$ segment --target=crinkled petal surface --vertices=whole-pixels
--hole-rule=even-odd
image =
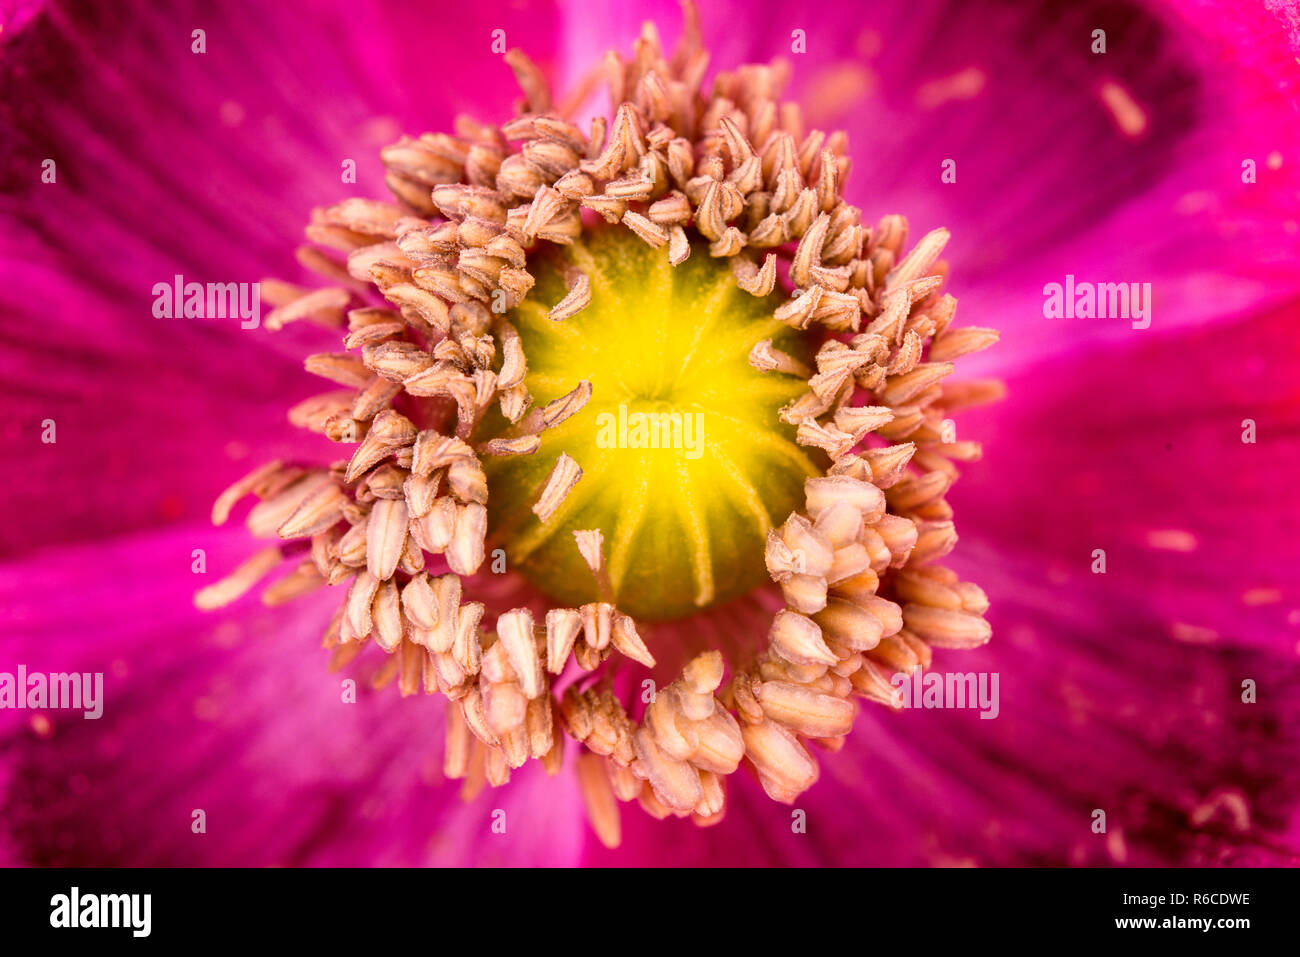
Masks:
[[[657,863],[706,863],[721,856],[747,863],[1005,864],[1294,865],[1300,857],[1297,707],[1300,515],[1273,483],[1300,465],[1295,326],[1300,310],[1291,309],[1237,324],[1187,332],[1174,340],[1179,360],[1210,371],[1203,377],[1151,376],[1168,358],[1166,342],[1150,339],[1037,366],[1008,381],[1010,396],[1033,396],[968,418],[964,430],[991,435],[983,464],[968,471],[951,496],[964,536],[950,564],[990,593],[994,642],[976,652],[936,651],[935,670],[999,674],[998,716],[985,720],[975,711],[865,709],[841,754],[823,758],[823,778],[795,805],[806,812],[807,834],[792,833],[790,808],[768,802],[754,783],[743,779],[727,819],[704,832],[675,822],[631,822],[639,855]],[[1265,438],[1243,445],[1241,421],[1254,418]],[[1040,484],[1007,487],[1002,468]],[[1107,812],[1107,835],[1090,830],[1097,808]],[[1106,574],[1093,574],[1095,548],[1105,550]],[[1256,684],[1257,700],[1245,701],[1246,681]]]
[[[283,410],[319,388],[300,369],[302,355],[335,346],[321,329],[242,330],[236,322],[154,319],[154,282],[304,279],[291,254],[312,206],[383,193],[377,149],[400,134],[449,128],[457,111],[501,120],[517,94],[491,43],[493,29],[571,82],[651,16],[671,38],[681,23],[674,4],[443,4],[357,2],[285,5],[12,4],[0,7],[0,183],[0,385],[11,504],[0,530],[1,669],[104,671],[105,714],[0,712],[0,855],[5,863],[178,864],[650,863],[655,864],[1294,863],[1300,846],[1295,751],[1300,504],[1291,489],[1300,431],[1296,337],[1300,128],[1293,103],[1298,19],[1293,5],[904,3],[883,5],[710,3],[703,20],[715,68],[785,55],[811,125],[848,130],[854,165],[847,192],[868,219],[901,211],[917,234],[943,224],[962,320],[1003,330],[1001,345],[961,367],[1007,379],[1006,401],[959,417],[961,435],[987,444],[951,495],[963,540],[952,562],[990,593],[995,642],[973,655],[941,654],[938,667],[1000,674],[1000,713],[865,710],[842,753],[824,756],[821,783],[800,798],[807,834],[743,772],[733,777],[727,819],[709,830],[623,810],[624,847],[605,852],[587,829],[571,773],[547,780],[535,765],[466,806],[440,777],[441,705],[366,689],[366,669],[331,674],[317,645],[333,603],[312,598],[271,610],[248,598],[212,617],[192,611],[192,549],[205,548],[209,575],[231,569],[252,547],[243,531],[205,526],[213,495],[253,464],[275,456],[329,460],[334,447],[289,428]],[[1045,319],[1042,287],[1065,278],[1152,283],[1151,328],[1115,320]],[[1093,810],[1107,811],[1109,834],[1091,833]],[[343,678],[358,679],[358,703],[343,703]],[[491,833],[492,810],[507,811],[507,833]],[[1245,680],[1257,682],[1257,703],[1241,701]],[[1092,53],[1095,29],[1106,30],[1106,53]],[[207,834],[192,832],[194,811],[205,811]],[[55,161],[56,182],[41,182],[43,161]],[[339,175],[355,159],[357,183]]]
[[[182,526],[112,542],[59,549],[57,562],[30,558],[26,572],[3,568],[1,597],[10,619],[5,649],[32,671],[104,673],[103,717],[86,720],[79,711],[2,711],[4,787],[1,809],[10,861],[47,865],[285,865],[558,864],[575,861],[585,828],[575,787],[568,779],[548,780],[538,765],[520,771],[508,788],[469,805],[458,801],[459,782],[443,781],[440,747],[413,747],[413,740],[440,742],[444,707],[440,700],[371,690],[378,661],[344,674],[330,674],[313,638],[323,631],[333,609],[310,601],[266,610],[249,597],[224,617],[200,614],[185,599],[194,582],[187,553],[202,540],[213,565],[234,565],[248,548],[242,530],[217,534],[202,528]],[[505,810],[509,839],[492,840],[493,811]],[[113,567],[115,575],[78,575],[70,582],[68,568]]]

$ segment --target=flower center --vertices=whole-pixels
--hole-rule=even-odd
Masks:
[[[821,471],[808,450],[794,442],[794,428],[779,421],[778,410],[808,388],[801,379],[761,373],[747,361],[754,344],[768,338],[779,349],[806,359],[811,350],[798,332],[771,317],[781,296],[755,297],[739,288],[725,259],[712,258],[703,243],[678,267],[626,230],[598,229],[571,246],[542,255],[533,269],[538,286],[508,318],[518,331],[529,364],[525,384],[537,407],[562,397],[584,381],[591,384],[591,398],[577,414],[541,434],[541,446],[530,455],[488,459],[490,547],[504,547],[508,563],[550,596],[571,606],[603,599],[639,619],[671,619],[744,593],[767,579],[763,558],[765,533],[802,504],[804,479]],[[546,522],[531,510],[561,453],[577,461],[584,474]],[[608,579],[603,591],[576,545],[574,531],[600,530]],[[563,300],[579,271],[590,285],[590,304],[562,322],[549,319],[549,307]],[[484,423],[485,432],[509,433],[500,417]]]

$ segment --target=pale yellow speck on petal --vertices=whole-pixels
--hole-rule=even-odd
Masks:
[[[1246,590],[1242,596],[1242,603],[1248,606],[1259,606],[1278,603],[1283,596],[1279,588],[1257,587]]]
[[[1118,129],[1127,136],[1135,138],[1143,134],[1148,126],[1148,117],[1146,112],[1136,101],[1128,90],[1115,80],[1105,80],[1099,89],[1099,98],[1110,113]]]
[[[1146,542],[1149,547],[1160,550],[1188,553],[1195,551],[1199,544],[1196,536],[1192,533],[1184,530],[1170,529],[1150,530],[1146,537]]]
[[[982,69],[972,66],[950,75],[927,82],[918,89],[915,97],[918,107],[928,110],[934,109],[949,102],[973,99],[981,93],[987,83],[987,76]]]
[[[1188,644],[1209,644],[1218,640],[1219,636],[1217,632],[1212,629],[1202,626],[1194,625],[1182,622],[1174,622],[1171,627],[1171,633],[1175,640]]]

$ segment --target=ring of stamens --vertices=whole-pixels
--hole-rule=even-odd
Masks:
[[[818,778],[809,742],[836,751],[853,726],[856,696],[898,708],[891,673],[929,667],[932,648],[972,648],[990,640],[985,593],[936,563],[957,542],[946,494],[961,463],[979,458],[978,444],[956,440],[948,417],[954,409],[999,397],[996,382],[947,383],[954,359],[994,343],[992,330],[952,327],[956,301],[943,292],[945,229],[928,233],[907,252],[907,221],[890,215],[869,229],[840,193],[849,168],[844,135],[804,131],[797,106],[777,102],[784,66],[746,66],[718,77],[709,96],[700,92],[707,59],[689,3],[685,36],[669,61],[652,26],[644,27],[631,61],[610,57],[606,71],[615,112],[585,132],[567,120],[571,106],[555,106],[542,73],[517,50],[507,56],[525,94],[525,110],[500,128],[459,119],[456,134],[405,138],[381,153],[397,205],[354,199],[314,212],[299,259],[338,285],[317,291],[266,281],[270,329],[304,318],[347,329],[343,352],[310,356],[305,368],[341,386],[292,408],[290,421],[355,448],[350,460],[322,469],[272,462],[235,483],[213,506],[217,525],[246,494],[258,497],[247,524],[256,536],[309,540],[309,548],[270,546],[195,598],[203,609],[232,602],[289,558],[293,569],[262,592],[271,605],[352,579],[325,640],[337,668],[353,660],[371,637],[389,656],[378,683],[396,680],[404,694],[439,691],[449,699],[444,770],[473,793],[535,757],[556,774],[564,751],[555,724],[583,746],[577,771],[593,826],[605,844],[619,841],[618,801],[637,800],[650,814],[713,823],[724,813],[724,779],[747,759],[770,797],[790,803]],[[465,599],[461,583],[485,562],[490,487],[483,459],[528,455],[592,398],[588,382],[539,407],[526,390],[527,356],[510,316],[535,286],[530,250],[573,243],[585,234],[584,211],[636,236],[677,266],[694,254],[729,260],[737,286],[754,297],[787,292],[773,316],[819,341],[811,364],[762,340],[748,355],[753,368],[807,385],[779,414],[801,445],[824,454],[831,466],[805,483],[802,506],[767,534],[764,562],[783,599],[758,656],[727,669],[719,651],[702,653],[633,720],[606,683],[574,680],[556,701],[551,686],[571,665],[592,673],[615,652],[651,668],[655,662],[632,617],[607,600],[549,609],[539,621],[527,607],[512,608],[484,627],[485,604]],[[583,464],[561,452],[548,471],[531,510],[545,524],[581,480]],[[573,268],[557,301],[542,303],[551,321],[568,322],[591,303],[593,274]],[[572,544],[598,584],[608,579],[606,544],[599,529],[579,529]],[[510,425],[486,440],[477,432],[490,408]],[[390,305],[346,308],[374,288]],[[428,575],[425,555],[443,555],[448,573]]]

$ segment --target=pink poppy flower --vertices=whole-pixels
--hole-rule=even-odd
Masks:
[[[557,92],[578,88],[608,48],[628,53],[647,19],[671,42],[684,32],[676,3],[427,6],[389,0],[359,4],[202,4],[160,12],[146,4],[0,3],[4,191],[0,191],[0,364],[12,505],[0,530],[1,672],[104,673],[102,718],[86,721],[79,710],[0,709],[0,860],[7,864],[409,865],[414,864],[1271,864],[1296,862],[1300,506],[1285,484],[1300,462],[1295,322],[1300,321],[1300,135],[1292,100],[1300,15],[1289,1],[1249,10],[1221,3],[895,6],[883,9],[728,2],[708,8],[703,25],[710,75],[783,56],[807,129],[848,132],[842,192],[868,225],[901,213],[915,240],[946,227],[947,286],[960,302],[956,326],[998,328],[998,348],[959,359],[956,380],[1001,379],[1005,399],[957,414],[958,439],[985,445],[948,496],[962,542],[944,564],[986,593],[994,640],[974,650],[935,649],[934,670],[999,676],[996,710],[859,706],[852,731],[818,756],[819,781],[796,796],[745,770],[727,777],[726,815],[706,826],[621,805],[618,847],[606,848],[588,821],[593,766],[571,740],[558,775],[530,759],[500,788],[448,780],[442,696],[397,693],[399,658],[370,649],[336,673],[319,647],[348,585],[268,607],[252,595],[205,614],[192,597],[261,548],[239,524],[210,527],[210,503],[237,477],[272,458],[318,468],[353,453],[288,423],[285,411],[322,390],[301,368],[307,355],[340,351],[340,331],[300,321],[273,333],[232,319],[160,318],[155,287],[175,280],[250,284],[272,275],[319,287],[294,252],[312,208],[386,194],[380,150],[405,134],[452,130],[458,113],[499,125],[515,115],[520,90],[498,47],[522,48]],[[731,679],[789,593],[773,588],[644,631],[661,689],[695,653],[725,646]],[[514,625],[495,616],[519,604],[545,612],[539,593],[569,589],[568,572],[494,576],[480,554],[464,598],[487,602],[503,648]],[[1100,317],[1078,297],[1104,283],[1136,284],[1129,317]],[[652,809],[674,797],[640,741],[634,785]],[[524,663],[497,653],[492,683],[527,688]],[[631,708],[646,672],[626,662],[610,684]],[[933,587],[893,569],[880,577],[893,599]],[[721,233],[687,260],[693,270],[734,254]],[[488,487],[508,499],[523,479],[489,465]],[[681,251],[666,225],[631,219],[639,234]],[[581,130],[608,104],[593,97],[574,112]],[[906,254],[876,231],[855,249]],[[562,362],[524,334],[535,369]],[[554,268],[533,278],[553,293],[573,276]],[[783,261],[777,294],[807,284]],[[744,703],[728,683],[718,693],[744,719]],[[600,835],[610,844],[608,809],[595,808]],[[686,212],[697,224],[707,185]],[[648,583],[641,598],[676,600]],[[730,176],[743,150],[726,145]]]

